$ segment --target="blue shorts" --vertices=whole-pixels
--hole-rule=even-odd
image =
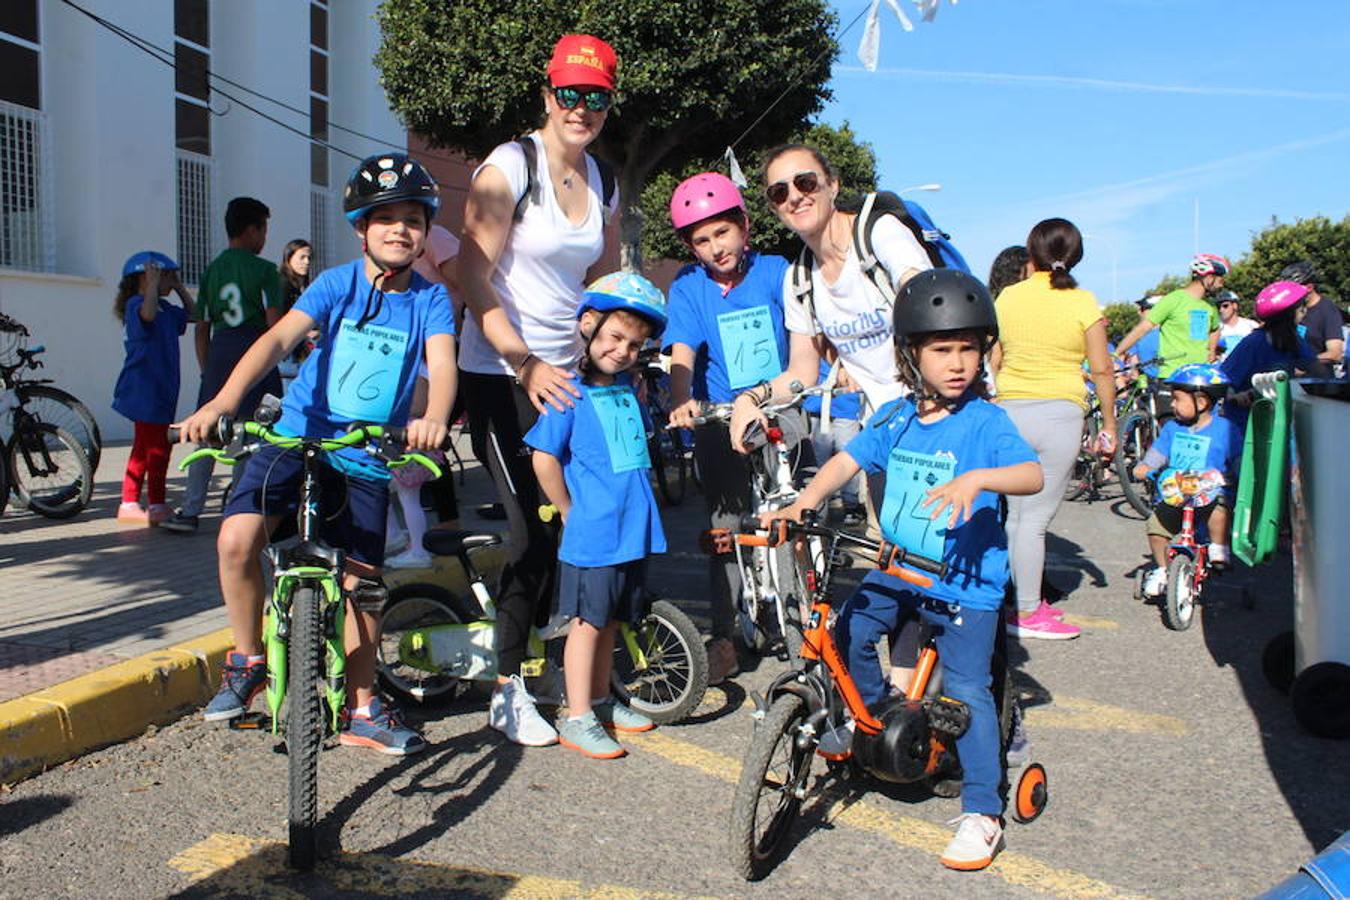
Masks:
[[[389,497],[387,480],[376,481],[346,475],[325,464],[320,466],[321,511],[324,517],[319,536],[331,546],[342,549],[350,559],[378,567],[383,565]],[[224,517],[244,513],[283,516],[293,521],[298,508],[300,484],[303,477],[303,460],[299,450],[286,450],[266,444],[245,462],[245,468],[224,509]]]
[[[580,567],[559,560],[559,612],[569,619],[577,618],[600,629],[615,620],[632,624],[638,622],[646,615],[645,588],[646,559],[608,566]]]

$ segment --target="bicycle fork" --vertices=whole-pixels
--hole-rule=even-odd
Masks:
[[[346,702],[346,662],[344,641],[346,609],[340,586],[327,569],[315,567],[298,567],[274,573],[275,586],[265,611],[263,626],[268,675],[266,698],[274,735],[279,733],[279,719],[287,694],[291,606],[296,589],[305,585],[312,586],[322,607],[320,619],[324,636],[323,648],[301,648],[299,652],[317,652],[322,649],[325,657],[325,692],[331,728],[336,732],[340,726],[340,716]],[[313,687],[301,685],[298,689],[309,690]]]

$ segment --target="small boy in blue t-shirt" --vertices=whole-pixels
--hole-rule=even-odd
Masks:
[[[645,562],[649,554],[666,552],[666,542],[649,479],[650,460],[641,408],[628,375],[648,338],[659,338],[666,324],[665,301],[658,289],[639,275],[620,271],[597,280],[585,292],[577,313],[583,342],[581,397],[564,410],[546,409],[525,436],[540,487],[560,513],[565,525],[559,551],[559,613],[571,622],[563,658],[568,717],[558,728],[559,742],[593,758],[618,758],[626,753],[607,731],[642,732],[655,727],[650,719],[610,697],[613,647],[620,622],[636,623],[645,615]]]
[[[1208,522],[1210,563],[1221,568],[1228,563],[1229,515],[1243,443],[1243,431],[1226,417],[1215,415],[1215,406],[1233,384],[1220,367],[1210,364],[1190,364],[1177,369],[1166,381],[1171,388],[1174,418],[1168,421],[1132,474],[1140,480],[1158,471],[1159,498],[1146,526],[1150,549],[1156,565],[1143,580],[1143,592],[1149,596],[1161,596],[1166,586],[1167,549],[1173,537],[1181,530],[1183,506],[1194,505],[1198,522]]]
[[[234,415],[247,392],[315,329],[323,333],[317,349],[306,358],[285,398],[275,430],[288,436],[338,437],[355,421],[406,427],[408,449],[427,451],[442,446],[456,385],[451,304],[442,286],[431,284],[412,270],[440,201],[437,183],[422,166],[402,153],[388,153],[367,158],[351,174],[344,193],[344,212],[362,240],[362,259],[324,271],[284,316],[250,347],[217,394],[180,425],[182,441],[207,441],[220,415]],[[339,742],[403,756],[423,750],[426,742],[374,691],[379,607],[385,593],[381,578],[389,494],[387,469],[359,450],[350,449],[327,455],[320,485],[327,496],[346,498],[325,517],[323,538],[347,553],[343,587],[349,597],[346,636],[347,709]],[[206,720],[226,720],[241,716],[268,679],[260,632],[264,587],[258,558],[280,517],[295,514],[303,463],[298,454],[267,445],[250,457],[224,511],[218,542],[222,593],[234,633],[235,648],[226,658],[221,688],[204,712]],[[408,421],[417,373],[425,360],[430,393],[423,417]]]
[[[948,563],[948,575],[922,590],[880,570],[869,573],[839,613],[834,635],[863,701],[872,708],[886,697],[887,685],[877,653],[877,642],[909,617],[917,616],[935,629],[945,694],[966,704],[971,716],[969,728],[956,742],[963,774],[959,828],[940,859],[947,867],[969,871],[987,866],[1002,846],[1002,752],[998,715],[992,692],[992,656],[1008,576],[1007,539],[999,509],[999,494],[1028,495],[1042,489],[1043,477],[1037,457],[1003,410],[977,396],[983,384],[983,357],[999,333],[993,303],[982,283],[958,269],[937,269],[914,276],[899,292],[893,310],[898,369],[913,394],[880,407],[859,435],[825,465],[790,508],[764,516],[798,519],[861,471],[885,475],[885,492],[879,523],[885,538],[910,552]]]

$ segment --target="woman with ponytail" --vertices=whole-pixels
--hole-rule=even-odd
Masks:
[[[1058,612],[1041,597],[1046,532],[1059,506],[1080,447],[1083,419],[1089,407],[1081,366],[1086,358],[1102,409],[1103,426],[1098,451],[1108,457],[1113,453],[1116,428],[1114,374],[1107,346],[1106,321],[1093,293],[1080,289],[1071,271],[1083,258],[1082,236],[1076,227],[1064,218],[1042,220],[1031,230],[1026,243],[1033,271],[1026,280],[1007,286],[995,300],[1001,338],[989,357],[996,374],[999,400],[1026,441],[1035,449],[1044,471],[1044,486],[1037,494],[1008,498],[1007,534],[1018,609],[1016,619],[1009,622],[1008,632],[1021,637],[1062,640],[1078,637],[1080,630],[1061,621]]]

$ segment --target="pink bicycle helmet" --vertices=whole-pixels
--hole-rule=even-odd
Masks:
[[[1197,255],[1190,264],[1190,271],[1194,277],[1199,278],[1208,275],[1214,275],[1222,277],[1228,275],[1231,268],[1229,261],[1224,257],[1216,254],[1203,253]]]
[[[673,226],[678,231],[716,215],[735,209],[741,210],[742,214],[746,214],[746,207],[739,189],[728,177],[716,172],[705,172],[693,176],[680,183],[673,193],[670,202],[670,213]]]
[[[1308,287],[1293,281],[1275,281],[1262,289],[1255,299],[1255,314],[1263,320],[1267,320],[1300,304],[1309,292]]]

